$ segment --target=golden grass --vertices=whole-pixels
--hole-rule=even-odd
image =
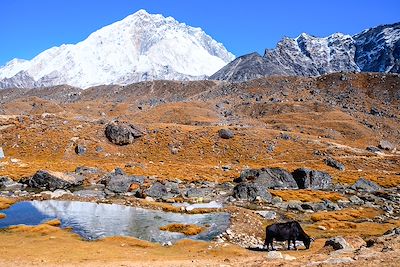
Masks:
[[[16,201],[16,200],[11,199],[7,198],[0,197],[0,210],[7,209],[12,205],[17,202]]]
[[[165,231],[173,232],[177,232],[182,233],[188,236],[195,235],[196,235],[202,232],[205,228],[203,227],[191,224],[171,224],[164,226],[160,227],[160,230]]]
[[[44,224],[52,226],[59,227],[61,225],[61,221],[58,219],[54,219],[52,220],[46,221]]]
[[[311,190],[269,190],[272,195],[275,196],[281,197],[284,201],[287,201],[296,200],[304,202],[319,202],[325,200],[329,200],[335,202],[339,200],[347,200],[347,198],[340,194],[336,192],[330,192]]]
[[[0,219],[2,219],[6,218],[6,215],[2,213],[0,213]]]
[[[382,211],[371,208],[363,208],[361,209],[344,209],[339,211],[319,212],[315,213],[310,216],[310,219],[315,222],[323,221],[327,220],[346,221],[354,221],[367,219],[371,219],[383,213]]]
[[[306,225],[304,228],[307,233],[314,238],[327,238],[336,236],[341,235],[343,236],[356,235],[363,237],[380,236],[389,230],[394,228],[396,225],[389,223],[382,223],[366,222],[356,223],[347,221],[329,220],[324,221],[320,221],[314,224],[310,225]],[[317,227],[322,226],[326,228],[326,230],[322,230]]]

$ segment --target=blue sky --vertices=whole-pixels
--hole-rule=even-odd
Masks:
[[[400,0],[382,0],[378,1],[366,0],[339,0],[335,1],[311,0],[296,1],[284,0],[277,1],[257,0],[146,0],[0,0],[0,66],[13,58],[31,59],[40,52],[53,46],[58,46],[64,43],[76,43],[84,39],[91,33],[101,27],[122,19],[140,9],[145,9],[150,13],[158,13],[168,16],[172,16],[178,20],[192,26],[200,27],[215,39],[223,43],[228,50],[238,56],[256,51],[262,54],[265,48],[273,48],[278,41],[284,36],[295,37],[303,31],[318,36],[326,36],[338,31],[350,34],[358,33],[364,29],[382,24],[400,22]]]

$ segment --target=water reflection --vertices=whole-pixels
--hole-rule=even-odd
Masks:
[[[171,213],[143,209],[111,204],[102,204],[72,201],[58,201],[50,200],[48,201],[41,201],[21,202],[14,205],[9,209],[1,212],[8,216],[4,219],[0,220],[0,228],[21,224],[30,225],[36,225],[50,219],[56,218],[60,219],[62,223],[62,227],[73,227],[74,231],[86,239],[90,240],[110,236],[132,236],[144,240],[155,242],[175,241],[184,238],[189,238],[201,240],[209,240],[223,232],[229,227],[229,213],[198,214],[194,215]],[[174,223],[195,224],[203,226],[208,226],[206,231],[195,236],[187,237],[182,234],[160,231],[159,228],[170,223]]]

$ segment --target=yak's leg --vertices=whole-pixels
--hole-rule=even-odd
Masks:
[[[288,250],[290,250],[290,243],[291,239],[288,239]]]
[[[297,250],[296,243],[296,239],[293,239],[293,241],[294,249]]]
[[[270,240],[271,248],[272,252],[273,251],[275,250],[273,246],[273,240],[274,239]]]

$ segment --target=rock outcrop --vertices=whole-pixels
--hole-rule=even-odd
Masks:
[[[136,139],[142,136],[143,134],[142,130],[137,127],[137,126],[131,124],[115,121],[117,122],[112,122],[107,125],[105,130],[105,134],[109,141],[113,143],[114,144],[122,146],[123,145],[127,145],[133,143],[135,139]]]
[[[296,169],[292,174],[297,184],[300,189],[328,189],[332,184],[332,177],[327,173],[319,171],[303,168],[299,168],[301,169]]]
[[[237,182],[253,182],[266,188],[272,188],[276,189],[280,188],[297,189],[298,186],[295,180],[291,174],[285,170],[278,168],[263,168],[261,169],[249,169],[242,171],[241,176],[234,181]]]
[[[57,189],[64,189],[76,186],[82,185],[83,181],[84,181],[84,177],[79,175],[73,174],[68,174],[59,172],[55,172],[43,170],[40,170],[33,175],[27,182],[28,186],[35,188],[45,188],[49,190],[53,191]]]

